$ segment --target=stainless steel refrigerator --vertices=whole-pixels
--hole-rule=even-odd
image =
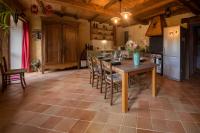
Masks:
[[[167,77],[174,80],[181,81],[184,77],[184,57],[185,45],[186,41],[184,29],[179,26],[172,26],[174,27],[170,27],[164,28],[164,37],[163,58],[163,75]]]

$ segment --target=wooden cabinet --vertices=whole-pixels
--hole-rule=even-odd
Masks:
[[[43,20],[42,23],[43,35],[42,39],[43,44],[42,57],[43,55],[42,72],[43,72],[47,69],[63,69],[78,66],[78,46],[78,24],[74,22],[67,22],[59,21],[61,22],[47,20]]]

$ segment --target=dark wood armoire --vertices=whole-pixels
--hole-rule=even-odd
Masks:
[[[79,27],[78,23],[60,20],[52,19],[42,19],[42,44],[42,54],[43,58],[42,69],[43,74],[45,70],[50,69],[63,69],[73,67],[78,67],[79,63],[78,54],[79,53],[78,48],[79,43],[78,42],[78,31]]]

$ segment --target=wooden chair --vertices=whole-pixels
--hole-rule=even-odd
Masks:
[[[0,65],[1,72],[2,76],[2,91],[4,91],[7,87],[10,83],[11,85],[11,81],[15,81],[20,80],[20,82],[22,86],[23,89],[25,89],[26,85],[24,73],[25,73],[25,69],[8,69],[5,57],[3,57],[1,62]]]
[[[98,69],[95,63],[94,64],[94,60],[92,56],[88,56],[88,59],[87,60],[90,73],[90,85],[91,83],[93,88],[94,87],[94,83],[95,79],[98,80]]]
[[[121,88],[121,77],[118,73],[114,73],[113,75],[112,68],[112,64],[110,62],[102,61],[102,67],[105,78],[105,96],[104,98],[106,99],[108,91],[108,89],[110,90],[110,94],[111,98],[110,105],[113,105],[113,95],[115,92],[113,91],[119,92],[119,88]]]
[[[95,57],[94,58],[98,68],[97,77],[98,75],[97,86],[96,86],[98,90],[99,88],[99,81],[100,83],[100,93],[104,92],[103,91],[102,88],[103,90],[104,78],[105,80],[102,67],[102,60],[99,59]]]

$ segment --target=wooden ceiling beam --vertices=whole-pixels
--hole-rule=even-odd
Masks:
[[[104,7],[104,9],[108,9],[109,8],[114,4],[118,2],[120,0],[110,0]]]
[[[82,17],[79,17],[75,14],[66,13],[65,11],[65,13],[58,11],[54,10],[53,13],[58,16],[61,17],[67,16],[68,17],[73,17],[71,18],[78,19]],[[83,17],[83,19],[84,19],[84,18]]]
[[[104,7],[104,9],[108,9],[109,8],[114,4],[119,1],[117,0],[112,0],[108,2]],[[89,20],[91,21],[95,20],[99,15],[100,17],[100,14],[96,14]]]
[[[144,23],[142,20],[138,19],[136,19],[140,17],[136,17],[140,14],[141,14],[154,10],[156,11],[157,9],[162,7],[173,6],[177,4],[176,1],[177,0],[166,0],[162,1],[158,0],[150,0],[146,1],[144,4],[140,4],[132,8],[128,9],[128,11],[132,12],[132,16],[136,23],[146,24],[146,20]],[[109,19],[105,21],[102,22],[106,22],[111,20]],[[110,3],[109,1],[108,5]],[[145,5],[145,9],[144,7]]]
[[[188,11],[185,7],[173,7],[175,8],[171,8],[171,10],[172,14],[169,16],[173,16],[185,13],[189,12]],[[150,15],[145,15],[147,16],[143,15],[146,17],[142,17],[141,15],[142,20],[148,20],[156,16],[163,15],[165,15],[165,12],[167,11],[163,10],[158,10],[157,12],[153,13]]]
[[[200,2],[197,0],[177,0],[184,5],[184,6],[189,8],[191,12],[197,15],[200,15]]]
[[[175,2],[175,0],[164,0],[160,1],[156,0],[154,0],[150,1],[147,1],[145,4],[147,5],[148,3],[148,2],[152,4],[148,6],[146,6],[146,8],[143,7],[143,4],[141,4],[134,8],[128,10],[131,11],[133,13],[133,17],[143,13],[146,12],[153,10],[157,10],[156,9],[161,7],[165,7],[165,6]],[[154,3],[153,1],[154,1],[156,2]]]
[[[85,3],[90,3],[92,1],[90,0],[84,0]]]
[[[98,14],[96,14],[93,16],[88,20],[93,21],[99,16],[101,15]]]
[[[12,9],[21,11],[25,10],[25,7],[17,0],[12,1],[14,0],[1,0],[4,2],[12,8]]]
[[[110,18],[103,21],[99,22],[102,23],[109,23],[110,19]]]
[[[71,0],[42,0],[50,3],[53,3],[65,6],[71,6],[81,9],[96,13],[108,16],[119,16],[119,13],[107,10],[100,6],[90,3],[86,4],[87,3],[78,2]]]
[[[132,18],[135,20],[133,24],[130,25],[132,25],[140,23],[141,24],[146,24],[146,20],[144,23],[141,19],[137,19],[140,17],[137,17],[141,14],[146,13],[150,11],[155,10],[156,13],[158,8],[162,8],[167,6],[171,6],[176,4],[178,3],[173,3],[177,1],[175,0],[162,0],[164,1],[156,0],[149,0],[147,1],[143,4],[140,4],[132,8],[128,9],[128,11],[132,12]]]

